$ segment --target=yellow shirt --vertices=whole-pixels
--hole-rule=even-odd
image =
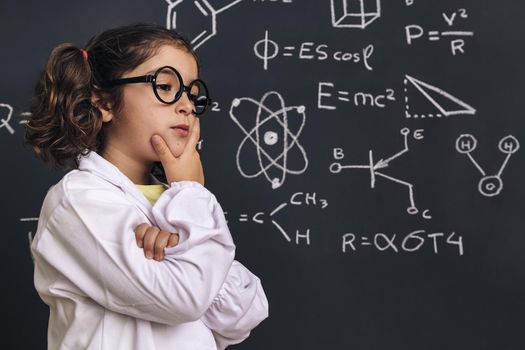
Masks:
[[[141,185],[135,184],[140,191],[142,192],[152,205],[153,205],[160,196],[164,191],[166,188],[165,186],[161,184],[147,185]]]

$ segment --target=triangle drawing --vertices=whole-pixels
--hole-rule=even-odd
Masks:
[[[464,114],[474,115],[476,113],[476,109],[452,95],[436,87],[415,78],[408,75],[405,75],[408,82],[409,82],[430,102],[439,110],[441,114],[448,117],[448,116]]]

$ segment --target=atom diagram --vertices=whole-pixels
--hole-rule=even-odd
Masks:
[[[298,140],[304,126],[306,118],[305,113],[305,106],[297,106],[285,107],[284,99],[278,92],[270,91],[265,94],[260,101],[248,97],[236,98],[231,102],[230,117],[245,135],[239,146],[236,156],[237,167],[242,176],[249,178],[253,178],[263,174],[270,183],[273,189],[281,187],[285,180],[287,174],[302,174],[308,166],[308,159],[305,151]],[[254,126],[250,128],[245,127],[236,116],[242,105],[257,107]],[[250,150],[254,151],[258,161],[258,168],[254,170],[247,170],[248,165],[242,166],[241,155],[251,155]],[[297,169],[290,169],[288,156],[290,152],[297,154],[301,164]],[[299,118],[300,125],[294,133],[291,129],[292,125],[298,124],[291,118]],[[273,110],[268,107],[268,101],[278,103],[278,110]]]

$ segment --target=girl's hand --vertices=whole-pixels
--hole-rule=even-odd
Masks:
[[[158,229],[158,227],[152,226],[146,223],[142,223],[135,228],[135,233],[138,246],[144,249],[144,253],[147,259],[151,259],[153,258],[158,261],[162,260],[164,257],[164,248],[169,247],[173,247],[177,245],[179,240],[179,236],[178,233],[172,233]]]
[[[202,185],[204,185],[204,178],[202,165],[199,154],[196,149],[200,136],[200,123],[199,118],[196,118],[191,133],[183,151],[180,156],[176,157],[172,154],[168,146],[162,137],[158,135],[153,135],[151,139],[153,146],[159,157],[164,169],[167,179],[170,184],[173,182],[186,180],[199,182]]]

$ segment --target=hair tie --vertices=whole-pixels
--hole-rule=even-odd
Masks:
[[[80,50],[85,61],[89,60],[88,59],[88,52],[85,50],[84,49],[80,49]]]

